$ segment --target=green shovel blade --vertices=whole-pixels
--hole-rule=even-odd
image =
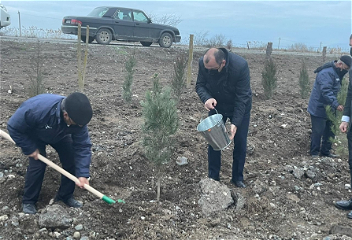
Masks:
[[[102,198],[102,200],[108,203],[109,204],[117,203],[114,201],[114,200],[104,195]]]

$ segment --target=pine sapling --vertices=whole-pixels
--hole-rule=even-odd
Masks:
[[[265,63],[264,69],[262,72],[262,83],[264,90],[264,95],[265,95],[267,99],[271,99],[277,86],[276,67],[275,63],[273,62],[272,58],[269,58]]]
[[[183,90],[186,86],[185,77],[185,69],[187,64],[187,60],[185,56],[183,55],[181,55],[177,57],[175,62],[174,65],[174,71],[172,80],[171,85],[175,99],[178,101],[179,101],[181,95]]]
[[[308,97],[310,92],[310,85],[309,78],[306,65],[304,61],[303,61],[301,70],[300,71],[299,79],[300,93],[301,97],[304,99]]]
[[[142,103],[143,110],[144,124],[142,128],[143,132],[143,144],[146,156],[155,166],[157,170],[157,202],[160,198],[160,186],[163,173],[163,166],[168,163],[173,153],[174,147],[173,149],[174,141],[173,136],[176,132],[178,128],[178,120],[176,104],[171,95],[171,89],[169,88],[162,90],[159,83],[159,79],[157,75],[154,75],[153,86],[153,90],[146,93],[146,99]]]
[[[131,56],[127,62],[125,64],[125,68],[127,72],[123,85],[123,97],[126,102],[131,102],[132,98],[132,91],[131,89],[133,81],[133,75],[135,71],[134,67],[135,67],[136,62],[134,56]]]
[[[333,144],[337,146],[336,151],[338,154],[346,156],[348,155],[347,149],[347,139],[345,135],[346,134],[341,133],[339,127],[341,123],[341,120],[343,113],[334,109],[329,105],[328,105],[324,108],[326,108],[327,117],[332,123],[331,129],[335,136],[335,138],[331,138],[330,141]],[[337,100],[339,104],[344,104],[347,96],[348,84],[350,83],[348,82],[345,77],[342,81],[342,84],[341,89],[337,96]]]
[[[41,94],[45,92],[44,77],[45,74],[47,74],[44,70],[44,65],[45,59],[42,55],[42,48],[41,44],[38,40],[35,48],[35,52],[34,55],[32,55],[30,63],[29,69],[26,71],[30,81],[29,83],[28,92],[29,97],[32,97]]]

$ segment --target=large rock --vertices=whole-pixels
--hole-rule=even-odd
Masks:
[[[41,228],[51,228],[55,229],[56,228],[61,229],[65,229],[70,227],[73,220],[69,215],[65,209],[65,208],[57,204],[55,204],[51,206],[48,206],[44,212],[44,213],[40,214],[39,219],[39,224]]]
[[[198,203],[202,210],[203,214],[208,215],[209,215],[214,212],[218,212],[223,210],[226,209],[233,204],[234,204],[234,201],[231,195],[231,192],[229,188],[221,183],[210,178],[207,178],[200,181],[201,193],[201,197],[198,202]]]

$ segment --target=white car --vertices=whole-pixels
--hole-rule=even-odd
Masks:
[[[4,5],[0,4],[0,29],[7,26],[11,24],[10,17],[9,12],[8,14],[7,10]]]

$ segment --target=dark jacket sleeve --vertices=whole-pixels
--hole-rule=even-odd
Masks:
[[[350,79],[348,89],[347,95],[344,108],[343,115],[346,116],[350,117],[350,122],[352,121],[351,114],[351,109],[352,93],[352,88],[351,83],[352,85],[352,79]],[[350,76],[352,77],[351,74]]]
[[[36,143],[31,139],[30,135],[30,129],[34,128],[36,121],[36,115],[31,113],[31,110],[25,107],[20,107],[12,116],[8,122],[7,128],[10,136],[15,141],[16,145],[20,147],[25,155],[29,155],[33,153],[37,148]]]
[[[90,171],[89,171],[91,160],[91,147],[92,145],[89,137],[88,130],[87,126],[84,126],[79,132],[72,134],[71,134],[73,142],[73,147],[75,155],[74,158],[75,158],[76,170],[76,176],[79,177],[84,177],[88,178],[90,175]]]
[[[325,102],[335,109],[339,106],[337,99],[332,90],[333,83],[333,79],[335,79],[330,76],[329,72],[322,72],[317,76],[317,80],[320,87],[322,97],[323,97]]]
[[[231,123],[237,126],[241,124],[244,114],[245,116],[246,107],[250,105],[251,99],[250,78],[249,66],[248,68],[248,62],[244,62],[242,66],[240,71],[239,76],[236,82],[236,91],[234,100],[235,102],[233,118],[232,117]]]
[[[204,66],[203,65],[203,58],[200,58],[199,61],[199,68],[198,75],[196,83],[196,91],[199,97],[204,104],[208,99],[212,98],[212,97],[209,93],[206,88],[206,81],[204,76],[205,70]]]

